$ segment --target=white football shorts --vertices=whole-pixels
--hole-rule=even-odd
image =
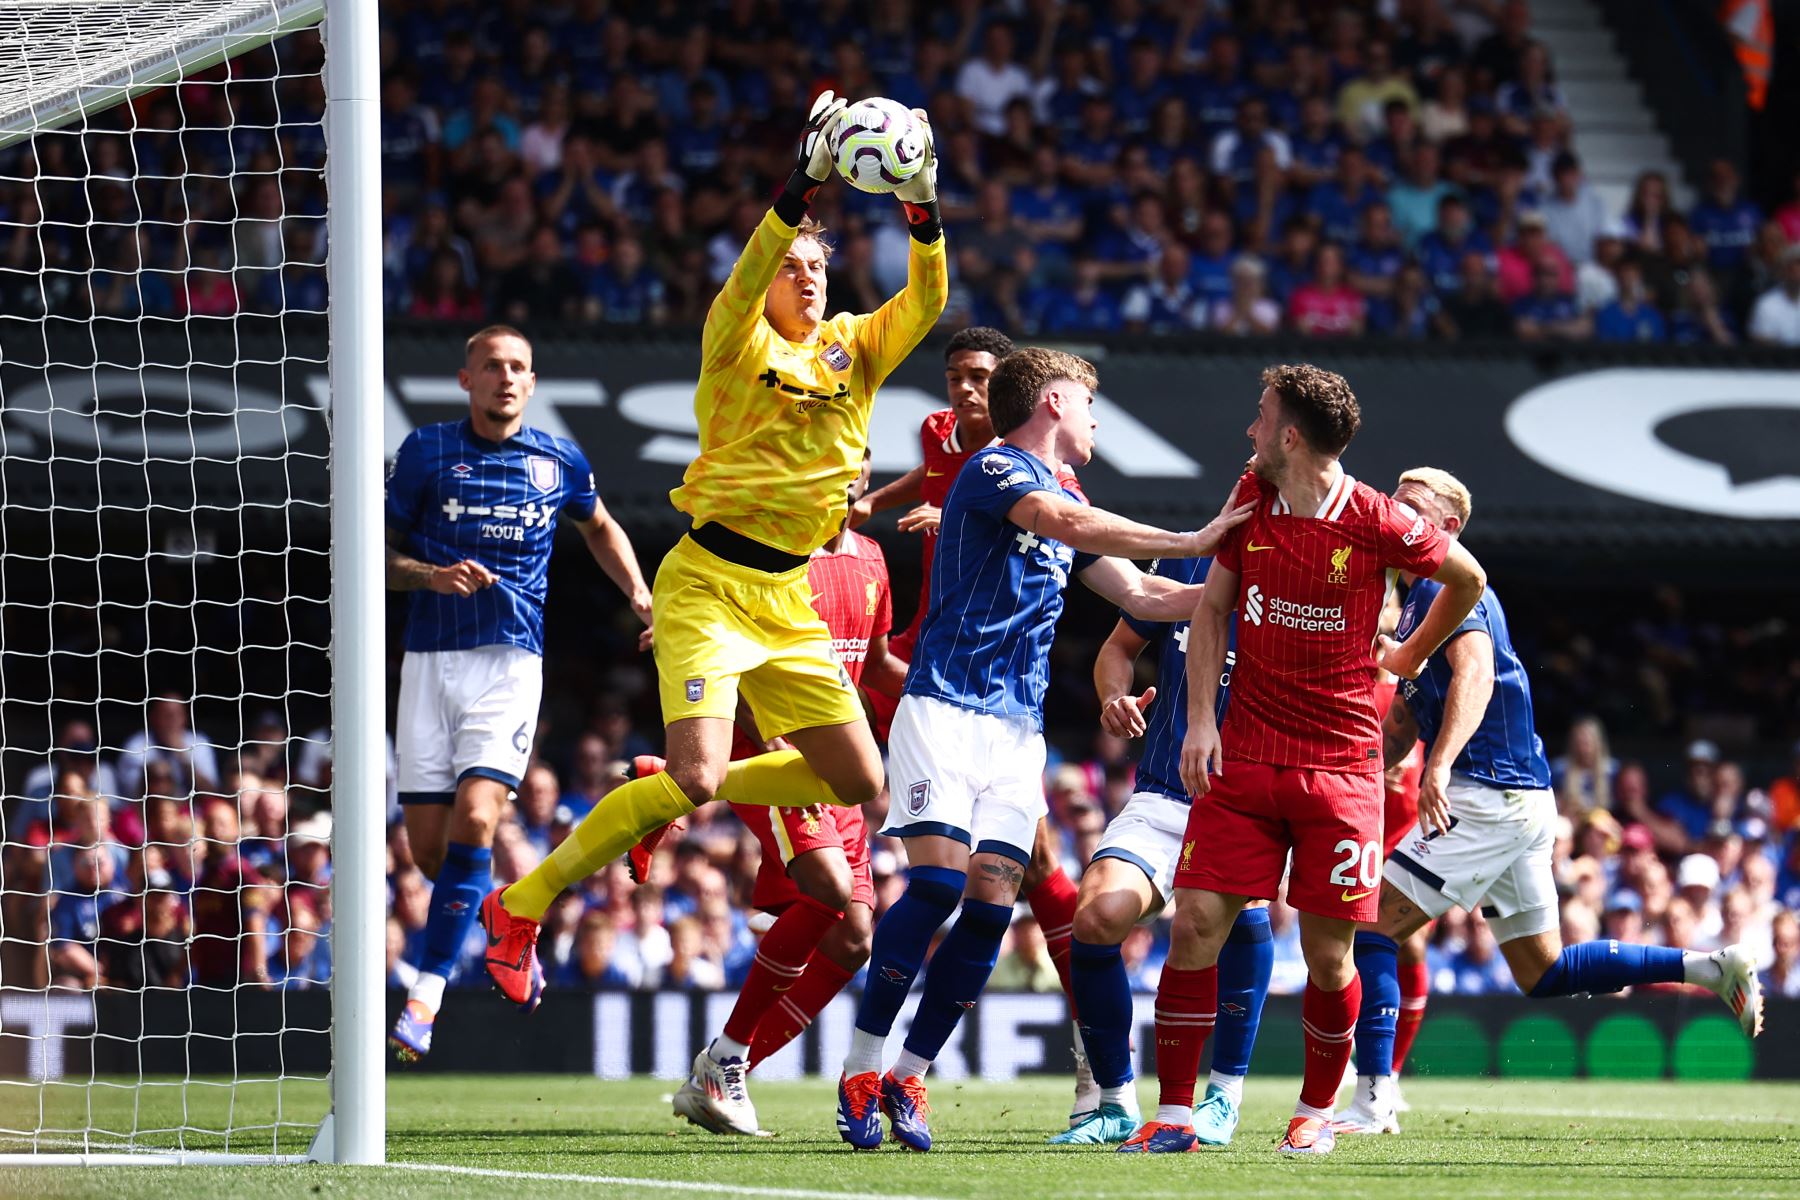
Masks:
[[[1559,927],[1559,910],[1553,870],[1556,807],[1553,793],[1547,789],[1506,789],[1453,774],[1446,793],[1453,825],[1443,834],[1417,824],[1387,859],[1384,877],[1434,918],[1455,906],[1474,911],[1479,905],[1499,942],[1542,933]]]
[[[1160,793],[1141,791],[1133,794],[1118,814],[1109,821],[1094,855],[1096,859],[1115,858],[1136,866],[1146,874],[1156,894],[1156,903],[1141,917],[1140,924],[1156,920],[1173,894],[1175,874],[1190,814],[1189,804]]]
[[[906,695],[900,699],[890,728],[888,769],[889,809],[884,835],[898,837],[937,835],[957,838],[977,853],[999,853],[1028,864],[1038,823],[1048,812],[1043,783],[1046,754],[1041,730],[1028,718],[981,713],[929,697]]]
[[[451,803],[459,781],[468,776],[490,777],[516,790],[528,763],[537,721],[542,688],[542,657],[514,645],[490,645],[465,650],[406,653],[403,658],[396,724],[398,790],[401,803]]]

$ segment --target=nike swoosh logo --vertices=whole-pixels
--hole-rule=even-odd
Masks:
[[[929,468],[926,473],[926,477],[942,477],[947,472],[929,470]]]
[[[1353,902],[1361,899],[1373,894],[1373,890],[1352,893],[1346,889],[1341,893],[1340,898],[1342,902],[1347,903]]]
[[[488,932],[487,937],[488,945],[490,949],[501,944],[503,938]]]
[[[1266,551],[1275,548],[1271,545],[1258,545],[1252,542],[1247,545],[1247,551],[1251,552]]]

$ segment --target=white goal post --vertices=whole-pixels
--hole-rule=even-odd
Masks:
[[[0,783],[0,1166],[385,1162],[385,597],[382,579],[383,360],[377,0],[0,0]],[[305,801],[290,772],[304,761],[326,765]]]

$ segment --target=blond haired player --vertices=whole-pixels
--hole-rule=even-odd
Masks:
[[[504,995],[524,998],[533,975],[539,919],[561,890],[626,852],[641,836],[715,798],[772,806],[856,805],[876,797],[883,784],[883,765],[854,687],[832,651],[830,631],[811,605],[806,573],[810,554],[836,534],[847,514],[849,487],[862,468],[874,392],[934,325],[947,300],[947,274],[928,125],[925,166],[895,193],[904,205],[911,235],[908,285],[874,313],[825,318],[827,245],[806,213],[812,196],[833,170],[825,139],[845,105],[827,91],[814,105],[803,133],[798,163],[781,196],[759,225],[706,316],[696,405],[701,451],[670,498],[693,526],[662,562],[653,587],[656,654],[667,743],[667,770],[629,781],[606,796],[535,871],[481,903],[489,972]],[[740,695],[764,738],[784,737],[795,748],[729,762]],[[724,1089],[723,1066],[703,1053],[695,1074]],[[741,1049],[715,1046],[724,1059],[743,1058]]]

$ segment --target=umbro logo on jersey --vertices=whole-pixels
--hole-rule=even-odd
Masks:
[[[460,479],[468,477],[473,472],[473,468],[469,465],[465,463],[458,463],[450,468],[453,475]]]

